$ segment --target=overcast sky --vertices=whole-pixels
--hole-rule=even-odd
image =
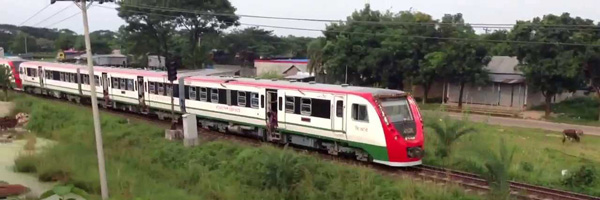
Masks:
[[[390,10],[394,12],[410,9],[427,13],[438,19],[446,13],[462,13],[466,21],[470,23],[494,23],[511,24],[518,20],[528,20],[534,17],[550,13],[557,14],[568,12],[573,15],[598,21],[600,17],[598,10],[600,4],[599,0],[488,0],[371,0],[370,3],[373,9],[382,10]],[[230,0],[237,9],[237,14],[303,18],[330,19],[344,19],[354,11],[363,8],[366,0]],[[45,10],[23,25],[30,26],[57,28],[68,28],[79,33],[83,32],[81,14],[54,25],[50,26],[78,12],[78,8],[71,3],[63,2],[58,2]],[[49,4],[50,0],[0,0],[0,24],[11,24],[18,25],[44,7]],[[91,31],[109,29],[115,31],[124,23],[117,15],[115,10],[98,7],[92,7],[89,13]],[[242,18],[241,23],[319,29],[324,29],[325,24],[317,22],[307,22],[246,18]],[[322,35],[318,32],[264,28],[272,30],[278,35],[317,36]],[[104,4],[104,6],[115,6],[110,4]]]

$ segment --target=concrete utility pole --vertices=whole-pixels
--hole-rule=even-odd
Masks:
[[[93,117],[96,146],[97,153],[99,174],[100,178],[101,194],[103,200],[107,200],[109,198],[108,191],[105,166],[104,154],[100,120],[98,106],[95,77],[94,72],[90,38],[89,33],[89,26],[88,22],[87,11],[89,7],[93,2],[93,0],[89,0],[90,4],[86,6],[86,0],[51,0],[51,4],[53,4],[57,1],[73,1],[82,11],[84,29],[84,33],[86,49],[87,61],[89,77],[91,102],[92,106]],[[106,1],[104,0],[99,0],[100,4]],[[99,80],[100,83],[100,77]]]

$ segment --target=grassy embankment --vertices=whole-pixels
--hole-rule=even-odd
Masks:
[[[454,187],[445,187],[382,176],[370,169],[340,164],[288,150],[283,150],[269,146],[255,147],[228,141],[203,142],[200,146],[193,148],[184,148],[181,143],[163,140],[163,127],[145,122],[133,120],[128,125],[127,120],[120,117],[104,113],[102,119],[108,178],[111,197],[115,199],[309,199],[475,199],[479,198],[463,194],[461,190]],[[64,103],[52,102],[28,96],[19,96],[14,99],[18,106],[15,112],[26,111],[32,114],[31,122],[27,127],[40,136],[57,140],[59,144],[45,150],[37,156],[19,158],[16,163],[19,170],[35,173],[43,180],[58,180],[71,183],[93,194],[99,194],[99,189],[91,112],[88,108]]]
[[[586,125],[595,126],[600,126],[600,121],[598,121],[599,112],[599,108],[600,104],[597,97],[580,97],[563,101],[552,105],[552,112],[554,115],[548,118],[548,120],[557,122],[566,123]],[[544,105],[540,105],[533,108],[535,110],[545,111]]]
[[[513,180],[579,192],[600,196],[600,173],[598,167],[595,170],[595,181],[590,185],[584,186],[575,182],[575,186],[569,186],[573,181],[565,181],[566,177],[562,177],[561,170],[566,169],[572,174],[582,166],[600,166],[600,137],[584,136],[581,143],[574,143],[567,141],[564,145],[560,133],[536,129],[516,128],[493,125],[482,123],[469,122],[468,124],[476,129],[477,133],[467,135],[459,139],[455,145],[451,160],[451,168],[477,173],[481,173],[486,159],[480,152],[497,150],[500,140],[504,139],[508,145],[516,149],[509,175]],[[443,161],[434,154],[438,142],[433,130],[428,128],[426,136],[426,156],[423,163],[434,165],[442,165]],[[440,120],[444,114],[440,113],[424,114],[424,120],[426,125]]]

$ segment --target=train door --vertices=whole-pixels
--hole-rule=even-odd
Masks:
[[[266,117],[267,131],[270,133],[275,132],[278,126],[279,117],[277,116],[279,115],[278,108],[278,102],[277,98],[278,98],[277,90],[275,90],[267,89],[267,95],[266,100],[267,98],[266,109],[265,108],[266,112],[267,119]]]
[[[77,69],[76,72],[77,72],[76,75],[76,81],[78,85],[78,91],[81,96],[83,96],[82,89],[82,81],[83,83],[82,77],[80,71],[80,69]]]
[[[44,87],[44,80],[43,80],[45,76],[44,75],[43,71],[42,66],[38,66],[38,77],[41,89],[42,88]]]
[[[140,76],[138,76],[137,79],[137,84],[138,96],[139,104],[142,110],[145,110],[146,107],[145,102],[145,87],[144,77]]]
[[[332,123],[333,123],[333,127],[335,134],[341,133],[345,134],[346,130],[346,122],[347,112],[345,111],[346,105],[346,101],[344,96],[335,96],[334,98],[333,109],[332,109],[334,113]]]
[[[109,94],[109,82],[108,78],[107,73],[102,73],[102,78],[101,80],[102,84],[103,96],[105,103],[106,106],[110,105],[109,102],[110,101]]]

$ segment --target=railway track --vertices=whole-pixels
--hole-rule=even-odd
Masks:
[[[365,166],[376,170],[386,175],[408,177],[423,180],[427,182],[434,182],[440,184],[454,184],[463,187],[468,192],[473,192],[480,195],[486,195],[490,190],[487,181],[478,175],[465,172],[424,165],[401,169],[371,163],[367,163],[355,160],[345,159],[320,152],[310,151],[309,154],[315,155],[333,161],[358,166]],[[511,197],[518,199],[541,200],[600,200],[600,197],[596,197],[588,195],[560,190],[512,181],[510,182]],[[283,146],[269,143],[264,143],[254,138],[231,134],[226,134],[206,129],[198,128],[198,133],[205,141],[220,140],[232,140],[245,143],[250,145],[257,146],[266,144],[276,146]],[[127,118],[132,118],[145,121],[151,121],[154,123],[161,124],[166,128],[170,127],[170,121],[159,120],[157,117],[111,109],[99,108],[103,111]],[[32,95],[53,101],[62,102],[66,102],[58,99],[42,96]],[[306,149],[293,147],[292,150],[306,152]]]
[[[453,183],[469,189],[474,190],[482,194],[489,191],[489,187],[486,180],[478,175],[470,173],[445,169],[426,165],[423,165],[412,168],[415,169],[410,172],[423,179],[436,182]],[[600,198],[582,194],[538,186],[512,181],[510,181],[511,196],[520,199],[545,200],[600,200]]]

